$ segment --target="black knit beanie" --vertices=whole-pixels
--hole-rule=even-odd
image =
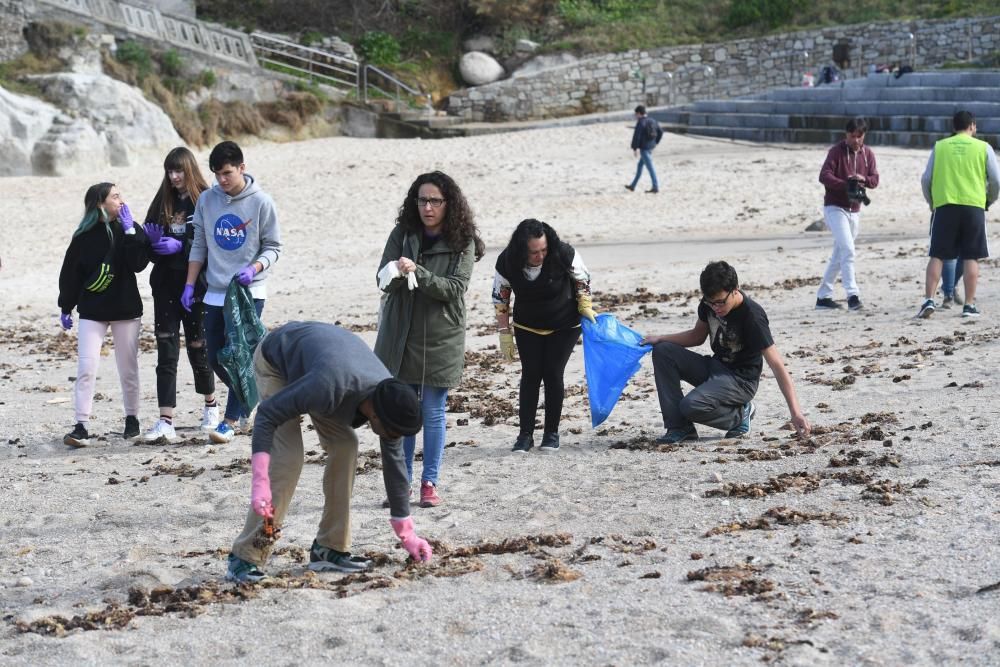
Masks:
[[[413,389],[408,385],[394,378],[388,378],[378,383],[372,396],[373,406],[376,414],[383,425],[392,432],[406,436],[416,434],[422,428],[422,415],[419,400]]]

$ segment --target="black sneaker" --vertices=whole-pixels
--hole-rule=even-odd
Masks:
[[[540,446],[540,452],[547,453],[553,453],[559,450],[560,444],[559,436],[558,432],[544,432]]]
[[[849,296],[847,302],[849,310],[854,311],[863,310],[863,305],[860,299],[857,295]]]
[[[929,318],[934,313],[935,309],[935,303],[933,299],[926,299],[922,305],[916,317],[918,318],[925,319]]]
[[[647,194],[656,194],[660,191],[659,190],[658,188],[655,188],[645,191]]]
[[[726,432],[724,438],[741,438],[749,433],[751,422],[756,410],[755,405],[752,401],[743,406],[741,422],[735,427]]]
[[[830,310],[841,309],[842,305],[836,302],[830,297],[824,298],[817,298],[816,303],[816,309],[821,310]]]
[[[136,438],[140,435],[140,427],[139,422],[136,416],[128,415],[125,419],[125,424],[123,434],[123,438],[127,440],[132,440]]]
[[[698,440],[698,435],[694,426],[683,428],[668,429],[665,434],[655,439],[655,444],[678,444],[685,441],[692,440]]]
[[[624,186],[627,190],[632,191],[636,190],[635,189],[635,187],[631,185],[626,185]]]
[[[534,447],[533,441],[533,436],[530,434],[520,434],[518,437],[511,451],[525,453]]]
[[[979,310],[975,304],[966,304],[963,308],[962,314],[961,316],[965,318],[978,318],[981,314]]]
[[[83,424],[78,422],[75,425],[73,430],[69,433],[65,435],[63,441],[65,445],[76,448],[81,448],[89,445],[89,434]]]
[[[310,552],[310,563],[307,567],[311,570],[322,572],[358,573],[368,570],[371,565],[371,561],[360,557],[354,557],[348,552],[342,552],[321,545],[314,539]]]

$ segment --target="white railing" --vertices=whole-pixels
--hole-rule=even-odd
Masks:
[[[206,54],[212,57],[252,67],[257,65],[249,37],[244,33],[185,17],[164,14],[155,8],[136,1],[104,0],[27,0],[26,7],[30,10],[56,9],[65,11],[123,29],[142,37],[163,41],[175,46]]]
[[[362,66],[358,61],[330,52],[301,45],[270,35],[254,31],[250,36],[250,41],[258,62],[266,68],[298,77],[332,86],[340,89],[361,90],[359,75]]]

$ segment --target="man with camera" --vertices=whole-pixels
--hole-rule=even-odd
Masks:
[[[825,187],[824,208],[824,220],[833,235],[834,247],[817,294],[816,309],[838,309],[843,306],[833,299],[834,283],[839,272],[847,297],[847,303],[850,310],[861,310],[863,306],[855,276],[855,243],[859,230],[860,206],[871,204],[865,189],[878,187],[879,179],[875,157],[871,149],[864,145],[865,136],[868,128],[865,119],[853,118],[846,124],[845,139],[830,149],[821,169],[819,180]]]
[[[1000,195],[1000,171],[995,153],[988,143],[974,138],[976,131],[975,115],[967,111],[959,111],[953,117],[954,135],[936,142],[921,180],[923,194],[932,211],[930,257],[926,270],[925,298],[917,317],[929,318],[936,308],[933,297],[942,274],[943,260],[958,258],[962,261],[965,298],[962,317],[977,317],[981,314],[975,303],[979,259],[989,257],[985,223],[985,211]]]

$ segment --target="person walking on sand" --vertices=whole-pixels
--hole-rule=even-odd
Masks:
[[[634,191],[638,184],[644,167],[649,171],[652,184],[651,189],[645,192],[654,194],[659,192],[658,180],[652,161],[652,152],[662,139],[663,132],[656,120],[648,116],[644,105],[638,105],[634,110],[636,122],[634,128],[630,146],[635,156],[639,158],[637,165],[635,177],[630,184],[625,186],[627,190]]]
[[[833,250],[817,292],[816,309],[823,310],[841,309],[842,305],[833,299],[835,281],[839,273],[847,298],[848,309],[855,311],[863,309],[855,273],[855,241],[859,233],[860,211],[862,203],[869,203],[865,189],[878,187],[879,177],[874,153],[864,143],[868,127],[863,118],[853,118],[847,122],[844,140],[830,148],[820,171],[819,180],[825,188],[824,203],[824,220],[833,237]]]
[[[122,392],[125,415],[123,438],[133,441],[140,433],[138,417],[140,398],[138,359],[140,324],[143,309],[135,275],[148,265],[145,233],[135,222],[116,185],[104,181],[89,187],[84,198],[85,212],[66,251],[60,272],[58,301],[63,329],[68,331],[73,325],[72,311],[76,307],[80,319],[78,333],[78,368],[74,391],[75,427],[62,439],[67,446],[82,447],[89,445],[89,421],[92,414],[95,385],[103,339],[109,327],[113,333],[115,358]]]
[[[180,346],[180,328],[183,323],[186,352],[193,372],[195,391],[205,397],[200,428],[205,431],[213,431],[219,424],[219,410],[215,395],[215,377],[207,355],[204,327],[204,303],[200,300],[204,293],[204,270],[199,275],[194,292],[196,299],[189,311],[183,308],[179,299],[186,282],[188,259],[194,233],[193,216],[198,199],[208,186],[191,151],[183,146],[169,151],[164,161],[164,176],[146,216],[144,227],[149,242],[150,258],[154,265],[150,277],[154,306],[154,323],[157,348],[157,363],[156,370],[159,419],[142,437],[146,442],[164,438],[172,442],[178,440],[173,422]]]
[[[935,142],[921,180],[923,194],[932,211],[930,250],[925,279],[925,299],[917,314],[918,318],[929,318],[936,309],[934,297],[942,272],[943,260],[958,258],[962,263],[962,274],[965,291],[962,317],[980,317],[980,312],[975,302],[980,259],[990,257],[985,224],[985,211],[1000,196],[1000,171],[995,153],[989,144],[976,138],[976,118],[970,111],[959,111],[953,115],[954,136]]]
[[[564,370],[581,332],[580,316],[596,322],[591,300],[590,275],[580,256],[570,244],[561,241],[552,226],[535,219],[526,219],[518,224],[507,246],[498,256],[492,294],[502,354],[509,361],[513,361],[515,339],[521,362],[521,376],[519,392],[519,434],[513,446],[514,452],[528,452],[534,445],[533,436],[540,384],[545,381],[545,415],[540,452],[557,452],[560,445],[558,429],[564,395]],[[511,296],[515,296],[512,322],[510,306]]]
[[[787,403],[795,430],[801,436],[807,436],[812,428],[800,409],[792,379],[785,367],[783,358],[772,338],[766,313],[762,307],[740,290],[736,270],[723,260],[708,264],[699,277],[703,297],[698,307],[694,328],[680,333],[646,337],[640,342],[653,346],[654,376],[666,433],[655,441],[660,444],[674,444],[698,439],[695,423],[725,430],[725,438],[739,438],[748,434],[756,408],[752,400],[757,392],[763,361],[767,362]],[[687,349],[700,345],[709,337],[713,356],[702,355]],[[682,380],[695,387],[685,396],[679,387]]]
[[[384,294],[374,352],[395,377],[413,386],[420,396],[423,415],[423,457],[419,505],[426,508],[442,503],[437,489],[446,435],[445,411],[448,389],[459,385],[464,366],[466,315],[465,295],[475,262],[483,256],[485,247],[479,236],[472,211],[459,187],[452,178],[439,171],[419,175],[411,186],[399,210],[395,226],[386,242],[376,277],[378,286]],[[403,443],[408,474],[412,481],[416,437],[408,434]]]
[[[252,437],[251,473],[251,505],[242,531],[229,553],[226,579],[237,582],[255,582],[265,577],[261,569],[271,552],[272,540],[262,539],[266,520],[278,529],[283,523],[303,467],[304,453],[300,416],[308,414],[327,457],[323,480],[324,505],[317,534],[310,549],[309,570],[353,573],[369,569],[371,562],[351,555],[350,507],[359,443],[355,429],[368,422],[380,441],[383,478],[389,501],[390,523],[408,553],[416,560],[429,561],[433,552],[427,541],[417,536],[410,512],[407,475],[400,446],[400,436],[414,434],[421,428],[421,411],[413,388],[395,379],[359,337],[335,325],[318,322],[290,322],[269,332],[254,351],[254,369],[261,401],[257,409]]]
[[[186,280],[180,302],[189,313],[197,301],[195,286],[204,266],[207,286],[203,299],[205,311],[204,327],[208,356],[216,374],[229,389],[224,416],[210,436],[213,443],[227,443],[234,437],[237,421],[241,421],[241,430],[246,430],[249,420],[232,388],[231,380],[224,368],[218,361],[218,353],[225,345],[225,327],[223,309],[227,289],[232,279],[249,288],[259,318],[267,296],[266,282],[271,268],[278,260],[281,251],[280,232],[277,215],[273,201],[245,169],[243,152],[235,142],[224,141],[214,147],[209,158],[209,165],[218,182],[199,196],[193,217],[194,235],[191,243]]]

